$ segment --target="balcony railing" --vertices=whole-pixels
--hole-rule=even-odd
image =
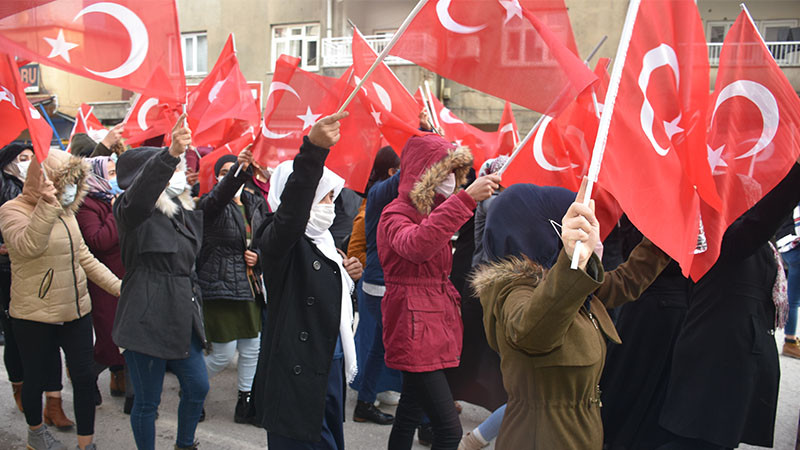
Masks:
[[[337,37],[335,38],[324,38],[322,42],[322,55],[324,67],[346,67],[352,65],[352,55],[351,51],[352,37]],[[378,54],[382,51],[391,39],[393,35],[379,35],[377,36],[365,36],[366,41]],[[390,65],[407,65],[412,63],[399,57],[391,56],[387,56],[385,62]]]
[[[779,66],[800,66],[800,41],[792,41],[790,42],[766,42],[767,47],[775,60]],[[708,47],[709,61],[712,66],[718,66],[722,47],[722,43],[708,43]],[[753,51],[760,51],[754,43]],[[757,58],[753,59],[757,62]]]

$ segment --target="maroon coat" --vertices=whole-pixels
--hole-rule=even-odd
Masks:
[[[410,138],[402,154],[398,197],[384,208],[379,224],[377,239],[378,253],[385,277],[386,293],[382,299],[383,331],[386,365],[391,368],[413,372],[425,372],[458,366],[462,344],[463,327],[460,315],[460,296],[448,277],[452,263],[451,237],[472,215],[477,203],[463,191],[446,199],[443,195],[435,193],[435,189],[452,171],[456,173],[457,185],[462,185],[473,159],[468,149],[457,149],[436,134]]]
[[[85,242],[94,256],[104,264],[119,278],[123,278],[125,271],[121,260],[117,227],[110,203],[87,196],[76,216]],[[96,338],[94,350],[94,357],[95,361],[107,366],[124,365],[124,359],[111,338],[111,333],[117,307],[118,298],[106,292],[95,284],[89,281],[88,288],[92,304],[92,317]]]

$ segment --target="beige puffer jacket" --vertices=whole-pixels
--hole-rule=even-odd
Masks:
[[[119,295],[121,281],[91,254],[82,237],[75,215],[87,192],[86,177],[88,173],[88,163],[63,151],[52,150],[43,164],[49,179],[53,181],[60,199],[64,186],[73,183],[78,184],[78,192],[74,201],[65,207],[53,205],[40,198],[41,186],[45,182],[40,166],[35,163],[30,166],[21,196],[5,203],[0,209],[0,230],[5,240],[11,261],[12,277],[10,315],[15,318],[45,323],[60,323],[72,321],[84,316],[91,311],[91,303],[87,288],[87,277],[112,295]]]

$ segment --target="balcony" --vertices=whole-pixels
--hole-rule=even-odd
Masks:
[[[800,66],[800,41],[793,41],[789,42],[766,42],[767,47],[775,60],[779,66],[784,67]],[[722,43],[708,43],[708,47],[709,61],[711,66],[718,66],[722,47]]]
[[[324,38],[322,41],[322,59],[324,67],[349,67],[352,63],[352,56],[351,49],[352,37],[337,37],[335,38]],[[363,36],[368,44],[379,54],[391,40],[392,35],[376,35],[372,36]],[[411,65],[412,63],[404,59],[394,56],[389,55],[384,60],[387,65]]]

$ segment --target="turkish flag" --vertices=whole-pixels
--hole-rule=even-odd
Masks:
[[[510,155],[520,142],[519,132],[510,103],[506,100],[500,123],[498,127],[498,141],[496,155]]]
[[[145,96],[137,94],[130,109],[123,121],[123,131],[122,135],[127,145],[137,146],[148,139],[161,135],[171,138],[171,131],[181,112],[179,104],[168,102],[161,102],[158,98]]]
[[[643,0],[636,16],[611,119],[599,180],[600,184],[613,194],[636,227],[660,248],[679,263],[687,276],[697,242],[699,223],[698,215],[700,196],[715,207],[720,207],[720,201],[709,170],[705,152],[705,120],[709,80],[708,54],[701,18],[693,0]]]
[[[381,63],[373,72],[363,86],[361,92],[363,103],[370,109],[370,114],[386,139],[399,154],[409,137],[422,134],[419,129],[419,122],[420,106],[414,98],[385,63]],[[356,27],[353,34],[352,47],[353,67],[354,73],[351,85],[355,87],[365,75],[378,56]]]
[[[199,166],[198,179],[200,184],[199,195],[201,196],[210,191],[218,183],[214,173],[214,167],[219,158],[226,154],[237,155],[255,140],[255,128],[251,126],[242,131],[239,135],[200,159]]]
[[[278,60],[267,98],[267,103],[260,131],[254,144],[254,159],[264,167],[273,167],[283,161],[293,158],[299,150],[303,136],[308,134],[311,126],[319,119],[336,112],[351,90],[352,68],[348,70],[339,78],[326,77],[298,69],[299,59],[282,55]],[[346,109],[351,114],[341,121],[341,139],[331,150],[325,165],[345,179],[345,186],[359,192],[363,192],[369,177],[374,157],[381,145],[381,135],[369,110],[362,102],[358,95]]]
[[[52,129],[40,113],[28,100],[24,92],[24,86],[20,78],[18,68],[13,58],[9,55],[0,53],[0,124],[0,147],[4,146],[17,138],[22,131],[28,129],[37,159],[41,164],[48,154],[52,137]]]
[[[701,201],[700,209],[708,248],[705,252],[696,255],[691,270],[691,277],[698,281],[713,265],[719,256],[722,237],[725,231],[736,219],[753,206],[785,177],[800,155],[800,99],[764,44],[758,31],[745,12],[741,12],[725,38],[720,56],[718,73],[713,96],[708,108],[707,121],[708,126],[707,155],[722,202],[722,210],[718,211]]]
[[[84,103],[80,107],[75,118],[75,122],[70,135],[70,142],[76,133],[84,133],[88,135],[94,140],[99,142],[108,134],[109,130],[105,128],[99,120],[92,113],[93,107]]]
[[[575,96],[593,81],[594,77],[578,57],[566,7],[563,0],[504,0],[500,1],[470,0],[441,0],[427,2],[390,52],[447,78],[536,111],[554,115],[564,109]]]
[[[433,114],[435,114],[444,133],[444,137],[460,146],[468,147],[473,155],[474,159],[474,167],[477,171],[486,160],[497,156],[498,140],[498,132],[486,132],[466,123],[455,115],[439,101],[437,97],[432,97]],[[416,98],[420,105],[424,104],[422,92],[419,89],[416,94]]]
[[[233,35],[231,33],[213,69],[198,86],[189,93],[187,103],[187,117],[194,145],[216,147],[224,143],[227,132],[235,121],[240,121],[249,126],[257,127],[260,120],[260,112],[254,101],[250,87],[240,69],[236,53]]]
[[[93,2],[82,0],[57,0],[49,2],[35,1],[25,3],[30,7],[9,10],[10,14],[0,19],[0,44],[13,54],[73,73],[155,97],[181,102],[185,100],[185,84],[180,37],[175,0],[117,0],[113,2]]]

